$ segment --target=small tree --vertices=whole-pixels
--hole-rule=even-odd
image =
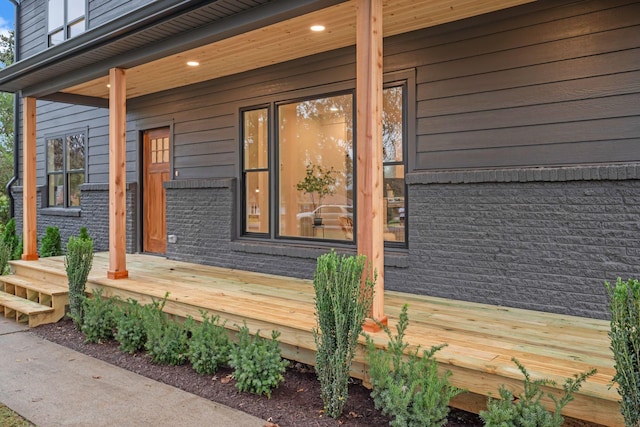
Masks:
[[[67,244],[65,260],[65,264],[69,285],[70,315],[77,327],[81,327],[83,320],[83,303],[86,296],[85,289],[87,278],[92,266],[93,254],[93,241],[71,236]]]
[[[621,397],[620,410],[627,426],[640,426],[640,281],[629,279],[626,283],[619,278],[615,285],[606,284],[610,299],[609,306],[611,314],[610,329],[611,347],[614,357],[616,373],[613,379],[617,384],[618,392]]]
[[[320,205],[322,204],[322,200],[328,195],[333,195],[335,192],[336,179],[333,167],[329,168],[324,168],[320,165],[309,163],[306,167],[305,177],[296,185],[297,190],[310,195],[312,205],[314,210]]]
[[[365,256],[339,256],[333,251],[318,258],[314,279],[316,305],[317,327],[312,330],[317,348],[316,359],[316,372],[321,385],[321,394],[327,414],[335,419],[341,415],[348,397],[348,384],[351,364],[366,315],[372,304],[375,278],[366,280],[364,286],[361,283],[366,261]]]
[[[48,226],[46,229],[45,235],[42,239],[40,249],[40,256],[43,257],[59,256],[62,255],[62,245],[60,233],[58,227]]]

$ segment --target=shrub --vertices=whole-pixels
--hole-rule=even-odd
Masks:
[[[89,235],[86,227],[82,226],[84,227],[80,227],[79,231],[79,235],[78,238],[86,240],[93,240]]]
[[[9,271],[9,264],[8,262],[11,258],[11,249],[5,242],[0,240],[0,275],[7,274]]]
[[[143,311],[143,320],[146,336],[145,348],[150,356],[153,362],[158,364],[181,365],[185,363],[187,359],[188,345],[188,337],[189,327],[192,321],[183,324],[171,319],[163,312],[169,293],[167,292],[162,302],[158,302],[154,300],[152,304],[144,307]]]
[[[282,359],[278,339],[280,333],[272,330],[272,339],[268,340],[260,337],[257,330],[255,337],[251,336],[246,324],[238,330],[238,342],[232,346],[230,354],[230,366],[235,369],[233,375],[236,380],[236,387],[242,392],[247,391],[256,394],[270,397],[273,389],[277,387],[284,379],[283,375],[289,362]]]
[[[449,385],[448,379],[450,373],[438,376],[437,363],[432,356],[445,345],[435,346],[419,355],[419,347],[405,356],[408,343],[403,342],[408,322],[407,305],[404,305],[400,314],[396,338],[393,337],[388,327],[381,325],[389,338],[387,350],[377,350],[371,337],[365,334],[367,341],[367,349],[366,358],[370,367],[369,373],[372,385],[372,395],[376,408],[394,419],[389,424],[395,426],[441,426],[446,424],[450,399],[462,391]]]
[[[219,325],[219,316],[208,317],[206,312],[201,312],[202,316],[202,323],[193,327],[191,339],[189,341],[188,357],[194,370],[200,374],[213,374],[222,366],[228,363],[231,346],[226,330],[223,325]]]
[[[589,377],[596,373],[595,369],[567,378],[563,387],[564,395],[559,399],[551,393],[544,393],[540,388],[544,386],[556,386],[555,382],[547,379],[531,380],[530,375],[522,364],[517,359],[511,358],[524,376],[524,392],[517,397],[503,385],[499,389],[500,399],[488,398],[487,411],[480,411],[480,416],[487,427],[500,427],[505,426],[524,427],[533,426],[556,427],[561,426],[564,420],[561,414],[562,409],[573,399],[573,394],[579,390],[583,382]],[[542,404],[540,399],[546,395],[554,402],[555,412],[551,413]]]
[[[94,343],[98,343],[113,338],[113,332],[116,325],[115,304],[117,298],[102,298],[103,289],[95,289],[91,298],[84,298],[83,303],[83,318],[81,328],[82,333],[85,335],[85,342]]]
[[[630,279],[624,283],[619,277],[615,285],[606,284],[610,298],[609,307],[611,314],[610,329],[611,347],[614,357],[616,373],[613,379],[617,384],[618,393],[621,397],[620,410],[627,426],[640,426],[640,281]]]
[[[67,249],[65,259],[65,266],[69,283],[70,316],[74,321],[77,326],[82,325],[83,315],[83,302],[86,297],[85,292],[86,281],[92,265],[93,255],[93,241],[78,238],[71,236],[67,244]]]
[[[153,305],[141,306],[136,300],[128,299],[126,303],[121,306],[116,312],[116,330],[113,337],[119,342],[121,351],[133,354],[143,349],[146,342],[146,333],[144,319],[145,311],[153,309]]]
[[[21,238],[17,235],[16,231],[16,227],[15,218],[11,218],[6,224],[2,237],[2,241],[10,248],[11,252],[11,259],[16,260],[21,258],[22,252]]]
[[[321,394],[326,413],[333,418],[339,417],[342,413],[348,397],[348,384],[350,377],[350,368],[364,320],[372,302],[374,281],[367,279],[363,287],[361,281],[365,265],[365,256],[339,256],[333,251],[318,258],[314,279],[316,305],[317,327],[312,330],[317,348],[316,359],[316,372],[321,385]]]
[[[58,227],[47,226],[45,234],[42,239],[39,253],[41,257],[45,257],[58,256],[62,255],[62,246],[60,233]]]

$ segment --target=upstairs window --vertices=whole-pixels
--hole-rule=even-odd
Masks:
[[[48,207],[80,207],[80,185],[85,182],[85,132],[74,132],[61,136],[47,138],[47,173]]]
[[[83,33],[86,29],[86,0],[48,0],[48,45],[52,46]]]

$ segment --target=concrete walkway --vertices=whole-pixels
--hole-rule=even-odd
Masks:
[[[9,319],[0,318],[0,401],[39,427],[64,426],[158,426],[264,427],[265,422],[257,418],[130,372],[42,339],[33,334],[25,327]]]

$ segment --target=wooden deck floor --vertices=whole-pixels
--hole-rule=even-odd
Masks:
[[[424,347],[444,343],[449,344],[436,355],[442,370],[451,370],[451,383],[470,391],[455,399],[454,406],[476,411],[484,404],[488,393],[496,395],[500,383],[521,391],[522,377],[510,358],[515,357],[527,368],[534,378],[550,378],[562,385],[564,378],[597,367],[598,373],[585,384],[576,398],[565,410],[565,415],[605,425],[624,426],[618,407],[616,390],[609,387],[614,371],[608,336],[609,322],[596,320],[392,292],[385,292],[385,310],[393,330],[403,304],[409,304],[409,327],[406,335],[410,343]],[[170,293],[165,309],[174,315],[200,317],[199,310],[205,310],[227,320],[228,327],[246,322],[253,332],[259,328],[263,336],[269,336],[272,329],[280,330],[283,354],[288,358],[313,365],[315,347],[311,331],[315,324],[313,285],[310,281],[173,261],[161,257],[138,255],[127,255],[128,279],[112,280],[106,278],[108,253],[97,253],[86,289],[105,288],[105,294],[133,298],[143,303],[163,298],[166,292]],[[25,263],[35,267],[64,275],[63,257],[55,257]],[[356,377],[366,379],[363,353],[360,349],[351,373]],[[379,333],[374,335],[377,343],[386,344],[386,335]]]

